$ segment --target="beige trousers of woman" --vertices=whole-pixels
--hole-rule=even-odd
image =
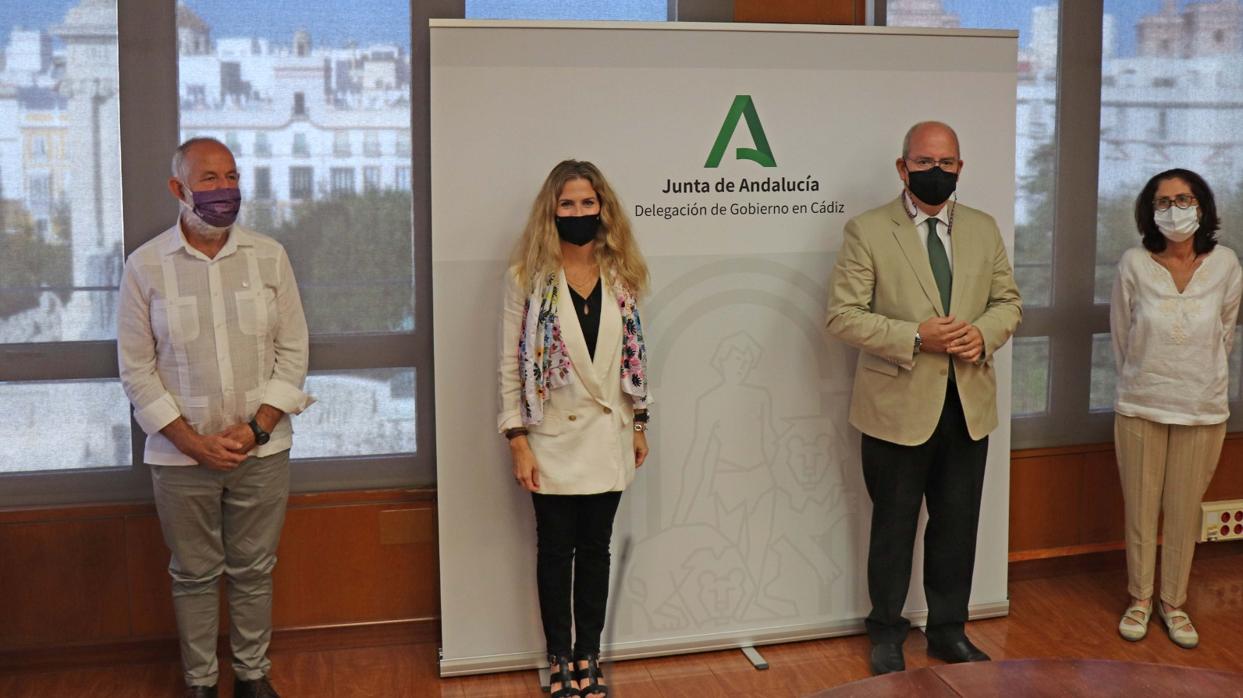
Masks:
[[[1226,424],[1190,426],[1161,424],[1144,419],[1115,414],[1115,444],[1125,503],[1126,546],[1130,595],[1139,600],[1153,596],[1158,517],[1164,511],[1164,535],[1161,558],[1161,599],[1177,609],[1186,602],[1189,576],[1201,520],[1200,504],[1218,463],[1226,431]]]

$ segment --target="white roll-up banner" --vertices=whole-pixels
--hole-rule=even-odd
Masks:
[[[431,24],[431,152],[436,426],[443,676],[538,666],[545,652],[536,592],[534,520],[530,495],[515,484],[504,439],[496,433],[498,332],[503,275],[533,200],[551,166],[566,158],[591,160],[603,170],[623,203],[652,272],[652,291],[641,303],[653,395],[650,457],[623,496],[614,531],[614,585],[603,653],[621,659],[859,633],[867,614],[866,557],[871,511],[859,464],[860,435],[846,421],[857,352],[823,332],[829,278],[848,218],[893,200],[901,186],[895,167],[907,127],[920,120],[941,120],[956,127],[965,164],[958,188],[960,200],[995,216],[1012,251],[1015,180],[1016,32],[776,25],[497,22],[435,20]],[[1010,363],[1009,345],[996,355],[1000,427],[991,435],[971,608],[974,619],[1007,613]],[[918,546],[907,612],[916,624],[926,616]],[[631,553],[624,570],[617,554],[625,544]]]

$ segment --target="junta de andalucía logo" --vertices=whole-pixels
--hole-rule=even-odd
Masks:
[[[738,160],[751,160],[767,168],[776,167],[776,162],[769,144],[752,97],[748,95],[737,95],[731,105],[705,163],[704,168],[715,168],[719,166],[730,141],[741,119],[746,122],[754,147],[738,147],[735,152]]]

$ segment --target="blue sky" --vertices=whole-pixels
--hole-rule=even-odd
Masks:
[[[234,0],[190,0],[189,5],[213,27],[213,36],[260,36],[286,44],[297,28],[308,28],[316,45],[339,46],[351,38],[363,44],[375,42],[397,43],[409,49],[409,0],[260,0],[251,2]],[[522,11],[534,18],[564,16],[576,7],[577,16],[615,16],[619,8],[628,8],[644,17],[661,13],[665,0],[468,0],[467,4],[472,14],[479,16],[509,16]],[[1024,35],[1030,28],[1030,7],[1047,4],[1049,0],[943,0],[946,10],[960,14],[963,26],[977,28],[1018,28]],[[12,26],[47,27],[60,22],[68,8],[78,0],[46,0],[27,2],[4,0],[0,5],[0,42],[7,43],[7,36]],[[1105,10],[1116,17],[1119,55],[1131,55],[1134,45],[1134,24],[1141,15],[1157,11],[1161,0],[1105,0]]]

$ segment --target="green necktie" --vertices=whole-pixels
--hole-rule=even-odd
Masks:
[[[937,218],[928,218],[927,223],[927,248],[931,270],[937,285],[942,302],[944,313],[949,314],[951,290],[952,286],[952,272],[949,260],[944,246],[937,233],[936,226]]]

